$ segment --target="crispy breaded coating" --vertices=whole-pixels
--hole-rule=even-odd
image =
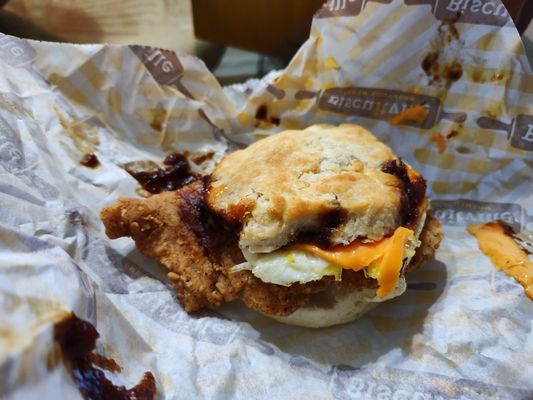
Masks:
[[[307,304],[313,294],[320,293],[333,286],[349,290],[358,290],[377,287],[377,281],[371,278],[365,277],[363,271],[356,271],[345,269],[342,274],[342,281],[335,282],[333,276],[326,276],[319,280],[302,284],[297,283],[287,287],[264,282],[252,275],[252,278],[245,287],[243,293],[243,300],[248,307],[256,310],[268,315],[277,316],[286,316],[291,314],[299,308]]]
[[[243,261],[242,254],[236,245],[232,245],[223,234],[216,236],[215,243],[201,243],[194,230],[203,230],[202,211],[196,200],[202,197],[203,183],[198,181],[177,191],[163,193],[144,199],[119,199],[117,203],[103,209],[101,213],[101,218],[106,228],[106,233],[111,239],[126,236],[132,237],[141,253],[149,257],[157,259],[169,269],[168,277],[177,290],[177,295],[187,312],[191,312],[206,307],[216,307],[227,301],[232,301],[237,297],[249,278],[249,273],[228,273],[228,268]],[[205,246],[213,246],[207,250]]]
[[[279,316],[284,316],[289,315],[307,303],[311,294],[322,291],[333,283],[333,277],[325,277],[318,281],[311,282],[304,284],[294,284],[288,287],[264,282],[252,275],[248,285],[244,288],[243,297],[244,303],[250,308],[268,315]]]

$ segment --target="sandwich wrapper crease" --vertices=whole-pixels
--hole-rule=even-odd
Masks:
[[[0,35],[0,398],[82,398],[53,341],[53,325],[71,312],[93,323],[100,333],[96,352],[117,361],[123,371],[105,374],[116,384],[132,388],[148,370],[155,376],[158,398],[179,399],[203,398],[386,399],[533,399],[533,305],[517,282],[492,266],[465,229],[467,225],[501,218],[525,233],[533,231],[533,75],[517,32],[499,0],[472,1],[450,0],[330,0],[314,17],[310,36],[285,70],[272,73],[262,79],[222,88],[201,61],[191,56],[142,46],[80,45],[37,42]],[[402,296],[382,304],[354,323],[317,330],[282,325],[236,303],[192,316],[183,311],[161,265],[140,255],[130,239],[108,240],[98,212],[121,196],[138,197],[138,184],[123,168],[128,163],[141,160],[159,163],[171,151],[213,155],[194,169],[207,173],[225,152],[285,129],[299,129],[317,123],[355,122],[370,130],[426,178],[434,212],[443,222],[444,238],[434,260],[407,276],[407,290]],[[391,122],[402,110],[423,104],[423,117]],[[94,153],[101,165],[93,169],[79,164],[81,157]]]

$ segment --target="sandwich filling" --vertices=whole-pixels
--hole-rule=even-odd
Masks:
[[[391,236],[377,241],[367,243],[363,240],[357,240],[347,245],[339,245],[328,248],[323,248],[314,244],[304,243],[292,244],[270,253],[253,253],[243,250],[246,261],[233,267],[233,271],[249,270],[258,278],[267,283],[271,283],[288,287],[296,283],[305,283],[319,280],[326,276],[333,276],[336,281],[340,281],[343,269],[350,269],[356,271],[362,270],[367,276],[377,280],[378,286],[376,293],[377,297],[383,299],[397,296],[403,293],[397,289],[403,286],[401,273],[404,266],[408,265],[420,243],[418,239],[425,221],[425,212],[420,212],[421,216],[414,230],[401,226],[397,228]]]

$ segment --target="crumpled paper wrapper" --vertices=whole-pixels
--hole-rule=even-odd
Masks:
[[[95,324],[101,335],[97,350],[123,366],[120,374],[107,374],[115,383],[132,387],[146,370],[154,373],[159,398],[178,399],[205,398],[388,399],[533,399],[533,305],[516,281],[493,268],[464,228],[467,224],[501,218],[524,230],[533,230],[533,77],[518,34],[499,0],[330,0],[315,16],[309,38],[286,69],[262,79],[223,89],[200,61],[191,56],[141,46],[75,45],[32,42],[1,35],[0,45],[0,397],[12,399],[81,398],[51,339],[53,324],[71,311]],[[301,128],[314,123],[354,122],[367,127],[426,177],[434,211],[444,224],[444,239],[434,261],[408,276],[407,293],[383,304],[353,324],[316,330],[281,325],[235,303],[194,317],[186,314],[178,303],[162,266],[141,256],[129,239],[107,240],[98,216],[100,209],[121,196],[137,196],[137,184],[121,166],[137,159],[160,162],[168,151],[216,152],[214,160],[194,167],[207,172],[225,152],[284,129]],[[425,119],[392,126],[389,119],[414,104],[424,104],[429,113]],[[92,170],[78,164],[86,152],[95,152],[102,165]]]

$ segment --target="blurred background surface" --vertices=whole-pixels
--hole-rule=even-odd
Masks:
[[[260,77],[271,70],[283,68],[308,35],[312,16],[325,0],[9,0],[0,0],[0,32],[33,39],[82,43],[106,43],[139,44],[171,49],[179,53],[194,54],[202,58],[222,84],[226,84],[243,81],[252,77]],[[533,10],[533,0],[503,0],[520,31],[524,33],[523,38],[530,61],[533,61],[533,25],[531,21]]]

